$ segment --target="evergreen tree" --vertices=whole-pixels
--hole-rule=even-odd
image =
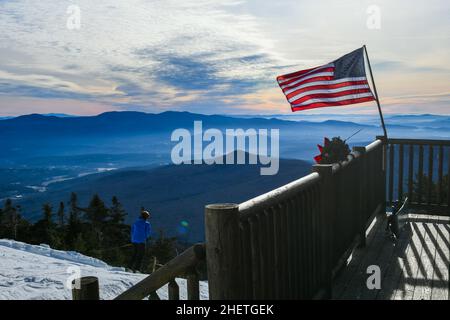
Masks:
[[[122,247],[129,243],[130,227],[124,224],[124,219],[127,214],[116,196],[112,197],[112,205],[109,211],[110,218],[104,226],[103,231],[103,236],[104,234],[102,245],[103,250],[102,255],[103,259],[110,261],[116,261],[120,264],[125,264],[129,262],[123,253]]]
[[[116,224],[120,224],[124,223],[124,219],[127,214],[123,208],[122,204],[121,204],[116,196],[112,196],[112,206],[110,210],[111,223]]]
[[[73,245],[72,250],[83,253],[85,253],[88,251],[87,247],[86,242],[83,237],[81,233],[78,233],[74,241]]]
[[[82,224],[80,220],[80,210],[78,206],[78,199],[76,193],[72,192],[69,202],[69,216],[67,228],[65,236],[65,242],[68,249],[74,248],[75,242],[78,238],[78,237],[82,230]]]
[[[43,220],[46,225],[46,226],[50,226],[53,222],[52,221],[52,206],[48,203],[47,203],[43,205]]]
[[[104,239],[105,241],[104,233],[106,225],[109,220],[109,210],[101,199],[98,194],[94,194],[88,206],[85,211],[86,222],[85,226],[83,230],[83,236],[86,241],[88,245],[88,252],[92,253],[95,248],[104,248]]]
[[[70,197],[69,204],[70,211],[69,214],[69,220],[76,221],[80,221],[80,209],[78,206],[78,197],[76,193],[72,192]]]
[[[21,208],[20,206],[14,206],[11,199],[7,199],[4,204],[4,208],[0,208],[0,238],[8,238],[20,241],[28,241],[31,233],[29,232],[30,224],[27,220],[23,219],[20,214]]]
[[[17,241],[18,235],[18,228],[21,221],[20,211],[20,207],[14,206],[11,199],[7,199],[4,205],[1,224],[3,225],[4,229],[3,234],[4,232],[4,237],[13,239]]]
[[[60,228],[63,228],[65,223],[65,207],[63,202],[60,202],[59,207],[57,212],[58,222]]]
[[[86,218],[89,222],[93,224],[94,227],[98,227],[99,228],[102,224],[108,220],[109,216],[109,211],[105,204],[101,199],[98,194],[94,194],[94,195],[91,200],[87,209],[86,210]]]
[[[5,237],[36,244],[45,243],[54,248],[68,250],[74,250],[103,260],[111,265],[124,266],[129,262],[131,252],[129,244],[130,238],[130,226],[123,223],[127,214],[118,198],[113,196],[109,209],[97,194],[93,196],[87,208],[81,208],[78,203],[78,196],[72,192],[68,206],[68,213],[66,221],[64,203],[60,202],[57,212],[53,212],[52,206],[47,203],[42,206],[42,218],[33,225],[20,216],[21,207],[13,205],[10,199],[6,200],[3,208],[0,208],[0,237]],[[153,257],[157,258],[158,263],[164,264],[176,255],[176,238],[166,238],[161,231],[159,238],[153,240],[147,249],[145,264],[150,268]]]
[[[48,202],[42,206],[43,214],[42,219],[37,222],[37,223],[33,225],[32,229],[33,237],[33,242],[37,244],[44,243],[48,245],[53,248],[62,248],[62,241],[60,238],[56,228],[56,225],[53,220],[53,211],[52,207]]]

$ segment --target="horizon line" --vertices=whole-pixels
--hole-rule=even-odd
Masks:
[[[240,114],[226,113],[210,113],[212,114],[186,111],[174,110],[169,110],[158,112],[150,112],[135,110],[112,110],[90,115],[81,115],[61,113],[29,113],[13,115],[0,115],[1,120],[11,119],[24,116],[39,115],[43,116],[63,118],[66,117],[94,117],[110,113],[131,113],[152,114],[154,115],[166,113],[186,113],[213,116],[223,116],[238,117],[253,116],[257,117],[278,116],[287,116],[291,115],[296,117],[302,115],[307,117],[314,116],[337,116],[341,117],[356,116],[363,116],[378,117],[377,113],[371,114],[347,113],[346,114],[332,113],[317,114],[305,113],[285,113],[287,114],[279,113],[244,113]],[[450,114],[428,113],[388,113],[384,116],[399,116],[397,115],[406,116],[450,116]]]

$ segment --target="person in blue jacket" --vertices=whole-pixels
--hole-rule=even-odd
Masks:
[[[131,231],[131,240],[133,248],[133,252],[132,257],[130,264],[130,269],[134,271],[140,271],[142,267],[142,263],[144,256],[146,243],[152,232],[150,223],[147,221],[150,217],[150,213],[148,211],[141,209],[141,213],[140,217],[136,220],[132,226]]]

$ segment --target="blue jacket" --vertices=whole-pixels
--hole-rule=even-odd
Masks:
[[[131,232],[131,242],[134,243],[145,243],[151,234],[152,230],[151,231],[151,226],[149,222],[141,218],[138,218],[134,224],[132,225]]]

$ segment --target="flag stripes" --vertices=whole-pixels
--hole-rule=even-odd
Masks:
[[[365,78],[361,77],[354,77],[352,78],[345,78],[337,80],[326,80],[326,79],[319,81],[312,81],[295,87],[287,90],[283,90],[283,92],[287,95],[298,92],[299,91],[304,88],[309,88],[303,91],[313,90],[316,88],[311,88],[309,87],[320,86],[324,86],[333,88],[334,87],[353,85],[366,84],[367,82]]]
[[[311,90],[295,95],[287,100],[291,103],[298,103],[300,99],[306,100],[310,98],[309,96],[313,97],[323,97],[325,98],[331,95],[334,96],[339,96],[346,93],[344,91],[354,92],[354,90],[361,89],[361,92],[370,92],[369,86],[365,84],[361,85],[345,86],[329,89],[315,90]]]
[[[357,94],[347,95],[339,97],[322,99],[311,99],[310,101],[297,104],[291,104],[293,111],[297,111],[311,109],[315,108],[324,107],[340,106],[344,105],[360,103],[374,100],[373,96],[371,92],[367,93]]]
[[[296,111],[324,107],[338,106],[375,100],[368,83],[364,71],[361,71],[361,63],[363,64],[362,52],[355,52],[345,56],[331,63],[314,68],[299,71],[277,77],[277,81],[287,100],[291,105],[292,111]]]

